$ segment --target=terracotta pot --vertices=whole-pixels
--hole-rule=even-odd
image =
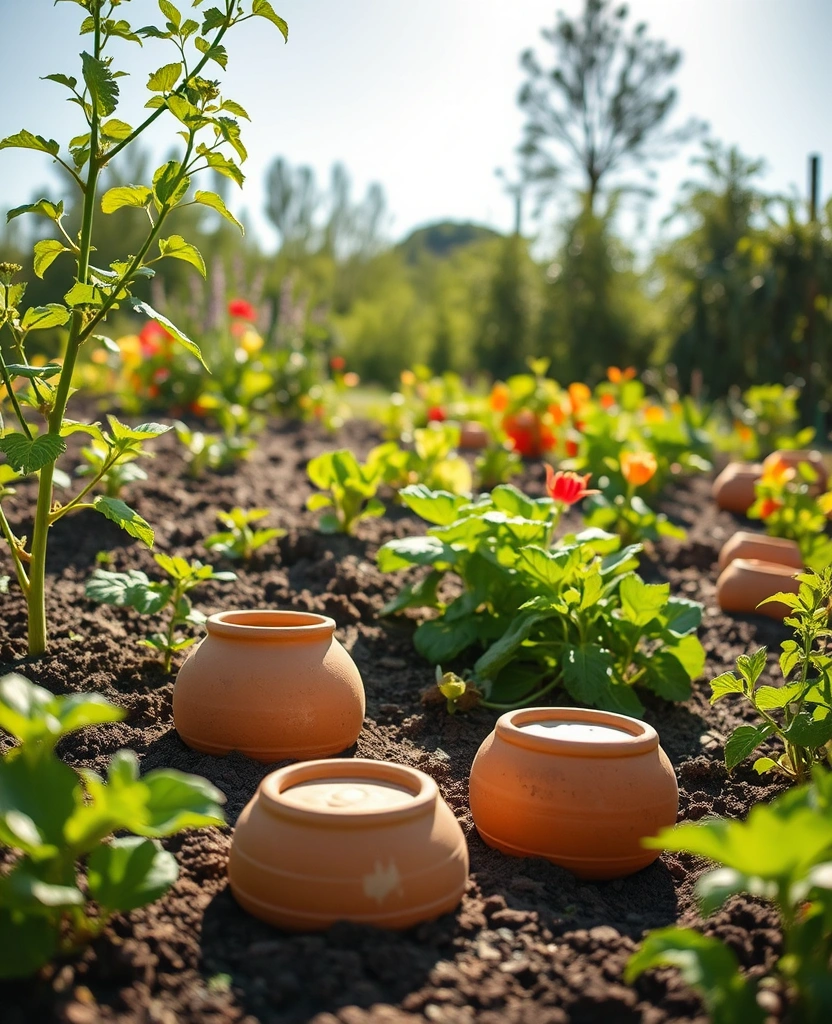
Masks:
[[[717,599],[721,609],[732,613],[749,614],[754,613],[782,620],[791,610],[780,602],[772,603],[757,607],[760,602],[779,592],[798,593],[799,583],[793,576],[797,570],[793,567],[757,559],[736,558],[724,570],[717,581]]]
[[[512,856],[541,856],[586,879],[608,879],[626,876],[652,863],[659,852],[641,847],[641,839],[677,822],[678,790],[673,769],[652,726],[628,717],[604,711],[553,707],[523,709],[502,715],[476,755],[470,775],[470,806],[476,827],[486,843]]]
[[[796,469],[800,462],[808,462],[818,474],[818,481],[810,487],[812,493],[819,494],[825,492],[829,473],[821,453],[816,450],[793,450],[783,449],[770,454],[763,462],[763,469],[780,459],[787,465]]]
[[[287,758],[318,758],[340,753],[356,741],[362,725],[366,702],[361,677],[352,659],[334,636],[335,622],[329,617],[303,612],[271,610],[224,611],[207,619],[207,635],[193,650],[178,673],[173,694],[174,724],[184,742],[195,749],[220,756],[235,749],[259,761],[270,762]]]
[[[236,900],[250,913],[280,927],[295,930],[319,930],[343,920],[400,929],[437,917],[457,907],[464,891],[469,869],[468,849],[460,826],[430,777],[411,767],[360,759],[305,762],[268,774],[239,818],[233,836],[229,861],[229,881]]]
[[[490,438],[489,432],[483,425],[475,421],[466,421],[461,424],[460,429],[460,438],[459,445],[460,449],[471,450],[480,450],[488,446]]]
[[[719,508],[739,514],[745,514],[754,502],[756,498],[755,485],[762,475],[762,465],[758,464],[732,462],[718,475],[713,484],[712,495]]]
[[[720,571],[737,558],[748,559],[756,559],[788,566],[797,571],[803,570],[804,564],[797,542],[783,538],[773,537],[748,531],[738,531],[724,543],[719,555],[718,564]]]

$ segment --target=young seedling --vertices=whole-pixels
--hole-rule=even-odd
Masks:
[[[758,648],[752,655],[741,655],[737,660],[737,675],[726,671],[711,681],[711,704],[735,694],[748,702],[762,721],[761,725],[743,725],[734,730],[725,747],[725,762],[729,772],[769,739],[776,739],[786,749],[776,758],[758,757],[753,768],[760,774],[775,772],[800,781],[807,778],[812,766],[817,763],[832,764],[832,658],[829,653],[829,618],[832,605],[832,566],[819,573],[809,572],[796,577],[801,580],[798,595],[780,593],[762,603],[777,601],[788,605],[791,611],[785,623],[793,628],[794,637],[782,642],[779,665],[783,680],[782,686],[757,685],[766,665],[766,647]]]
[[[832,774],[816,769],[812,782],[779,796],[769,805],[755,804],[745,822],[717,818],[698,823],[684,823],[645,841],[645,845],[672,851],[683,851],[712,859],[719,866],[700,877],[695,885],[701,912],[707,916],[719,909],[728,898],[742,892],[773,902],[779,913],[783,932],[783,952],[768,975],[752,978],[741,973],[736,953],[720,939],[686,928],[669,927],[649,933],[642,946],[632,955],[624,973],[628,984],[653,967],[678,967],[685,981],[701,993],[713,1024],[760,1024],[771,1019],[756,998],[763,986],[775,984],[786,989],[789,1007],[788,1020],[805,1024],[823,1024],[830,1019],[829,968],[832,946]]]
[[[167,232],[173,210],[195,203],[207,207],[243,229],[216,192],[190,190],[197,174],[210,169],[242,185],[244,177],[239,164],[246,159],[238,118],[248,118],[241,104],[223,97],[213,75],[229,61],[224,39],[232,27],[255,16],[271,21],[286,39],[289,29],[267,0],[217,0],[217,5],[200,11],[202,0],[191,2],[201,20],[186,18],[171,0],[159,0],[163,23],[134,30],[121,15],[124,0],[73,0],[85,12],[79,29],[85,44],[77,76],[50,74],[45,77],[68,92],[73,111],[80,111],[80,129],[66,146],[25,129],[0,140],[0,149],[27,149],[49,156],[80,196],[80,232],[65,224],[64,202],[44,198],[8,212],[9,221],[25,214],[39,216],[51,225],[51,233],[34,244],[34,273],[42,278],[57,258],[75,261],[74,282],[59,302],[25,307],[25,284],[13,281],[22,268],[18,264],[0,263],[0,377],[10,414],[0,428],[0,448],[12,470],[22,476],[38,473],[38,493],[30,547],[13,530],[4,514],[0,521],[19,583],[28,603],[29,654],[40,655],[46,650],[45,569],[49,528],[68,511],[90,506],[138,536],[131,526],[149,532],[126,505],[108,497],[86,504],[78,494],[63,505],[53,499],[56,463],[66,450],[66,434],[82,430],[98,440],[95,427],[65,419],[81,346],[113,345],[101,332],[110,313],[127,309],[161,323],[172,339],[201,361],[200,348],[172,323],[133,293],[137,285],[155,274],[152,264],[164,259],[183,260],[205,276],[205,263],[199,251],[179,234]],[[147,114],[136,128],[117,116],[122,74],[114,64],[111,49],[153,38],[173,48],[173,60],[149,74]],[[102,172],[164,115],[182,141],[180,152],[156,169],[150,182],[116,186],[100,195]],[[97,213],[135,217],[147,220],[147,234],[134,253],[103,267],[95,266],[94,223]],[[28,357],[32,332],[67,327],[60,358],[36,367]]]
[[[375,495],[383,476],[383,466],[380,460],[369,458],[363,467],[348,448],[318,455],[310,461],[307,468],[308,476],[313,484],[329,494],[320,493],[314,494],[307,500],[307,508],[313,511],[332,507],[332,512],[326,512],[319,518],[319,529],[324,533],[353,533],[356,523],[363,518],[376,517],[384,514],[385,506]]]
[[[76,475],[80,477],[95,477],[100,483],[106,496],[112,498],[119,498],[126,487],[133,483],[147,481],[147,473],[133,461],[129,461],[127,456],[108,466],[108,460],[111,453],[109,448],[94,440],[82,449],[80,454],[84,462],[76,468]]]
[[[186,459],[188,475],[193,479],[201,478],[207,470],[217,472],[227,469],[248,456],[255,446],[255,442],[249,437],[237,434],[213,434],[191,429],[180,421],[173,424],[178,438],[187,451]]]
[[[269,515],[269,509],[259,509],[245,510],[237,506],[228,513],[219,512],[216,517],[225,526],[225,530],[211,535],[205,539],[205,547],[218,554],[233,560],[249,561],[256,551],[272,540],[286,535],[286,530],[281,528],[252,529],[252,524],[259,522]]]
[[[151,581],[143,571],[132,569],[122,573],[96,568],[85,584],[86,597],[100,603],[123,607],[130,607],[143,615],[168,615],[165,631],[152,633],[138,641],[141,645],[150,647],[162,654],[165,672],[170,674],[173,654],[186,649],[196,642],[196,637],[179,635],[178,628],[186,626],[200,627],[204,624],[206,616],[192,606],[188,593],[207,580],[232,581],[237,578],[234,572],[218,572],[196,560],[189,562],[183,558],[157,554],[153,558],[168,575],[171,581]]]
[[[54,746],[64,736],[85,727],[123,720],[125,712],[94,692],[58,697],[17,674],[0,677],[0,728],[12,734],[19,743],[0,758],[0,846],[11,848],[14,858],[0,880],[0,979],[29,976],[58,955],[70,954],[100,933],[114,913],[127,913],[161,897],[179,877],[176,857],[162,848],[158,840],[187,828],[224,824],[223,795],[204,779],[165,768],[139,777],[138,757],[130,750],[120,750],[110,760],[106,779],[86,768],[77,772],[55,757]]]

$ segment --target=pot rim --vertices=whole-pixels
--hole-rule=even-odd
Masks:
[[[789,566],[782,563],[772,562],[759,558],[734,558],[725,568],[722,572],[726,573],[733,568],[735,572],[757,573],[784,578],[794,578],[804,570]]]
[[[208,634],[234,640],[276,642],[322,639],[333,634],[336,627],[334,619],[317,613],[278,609],[230,609],[210,616],[205,622]]]
[[[327,758],[302,762],[273,771],[261,781],[257,791],[257,797],[269,813],[310,825],[337,828],[397,823],[430,812],[435,806],[439,797],[438,787],[434,780],[419,770],[406,765],[363,758]],[[281,797],[285,791],[301,783],[322,779],[363,780],[391,783],[409,790],[414,799],[404,806],[366,810],[343,807],[333,810],[289,804]]]
[[[635,756],[642,755],[659,748],[659,736],[655,729],[647,723],[628,716],[597,709],[549,706],[549,707],[526,708],[505,713],[498,719],[494,731],[500,739],[528,750],[543,754],[562,756],[601,758]],[[533,735],[518,727],[531,721],[549,721],[553,720],[609,726],[621,730],[624,734],[621,739],[585,742]]]

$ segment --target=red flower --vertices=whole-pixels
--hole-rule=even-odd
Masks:
[[[333,355],[330,360],[330,366],[331,370],[338,373],[343,371],[345,369],[346,363],[344,356],[340,355]]]
[[[444,422],[446,418],[445,410],[440,406],[431,406],[427,412],[427,420],[430,422]]]
[[[546,469],[546,488],[551,498],[555,501],[570,506],[581,500],[588,495],[600,493],[598,490],[587,489],[591,474],[583,476],[571,471],[566,472],[562,471],[555,472],[551,465],[547,464]]]
[[[171,336],[167,330],[155,320],[150,320],[146,324],[138,336],[142,356],[149,358],[159,353],[162,347],[163,342],[170,340]]]
[[[573,458],[577,456],[579,449],[579,443],[572,439],[567,438],[565,442],[565,452],[568,458]]]
[[[228,312],[231,317],[242,319],[252,323],[256,320],[256,310],[250,303],[245,300],[239,299],[232,299],[228,305]]]
[[[761,519],[765,519],[772,515],[783,507],[781,502],[776,499],[771,497],[766,497],[761,502],[759,511]]]

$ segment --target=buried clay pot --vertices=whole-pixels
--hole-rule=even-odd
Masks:
[[[195,749],[219,756],[236,750],[265,763],[288,758],[318,758],[340,753],[356,741],[363,723],[365,699],[360,673],[349,655],[334,636],[335,622],[330,617],[304,612],[269,610],[227,611],[207,618],[207,636],[195,647],[178,672],[173,694],[174,725],[185,743]]]
[[[756,499],[755,485],[762,475],[762,464],[732,462],[726,466],[713,482],[712,495],[719,508],[735,513],[744,515]]]
[[[805,566],[797,543],[791,540],[747,531],[738,531],[727,540],[721,549],[718,560],[718,567],[722,572],[734,559],[755,559],[788,566],[795,571],[801,571]]]
[[[598,710],[551,707],[526,709],[503,714],[476,754],[470,777],[470,805],[475,825],[486,843],[509,855],[543,857],[585,879],[610,879],[626,876],[652,863],[660,852],[643,848],[640,840],[676,823],[679,793],[673,769],[652,726],[626,716]]]
[[[825,491],[829,473],[821,453],[816,450],[802,450],[780,449],[765,458],[762,464],[763,470],[779,461],[796,470],[801,462],[807,462],[818,475],[818,479],[810,488],[810,493],[819,494]]]
[[[800,570],[791,566],[750,558],[737,558],[730,562],[720,575],[717,584],[717,598],[720,608],[724,611],[742,614],[758,614],[777,619],[783,619],[791,610],[781,602],[768,603],[758,608],[759,603],[779,592],[798,593],[799,583],[794,574]]]
[[[456,908],[466,887],[469,865],[468,848],[460,825],[430,777],[411,767],[362,759],[338,759],[297,764],[268,774],[238,819],[231,845],[228,870],[232,894],[246,911],[279,927],[294,930],[320,930],[340,920],[400,929],[437,917]]]

